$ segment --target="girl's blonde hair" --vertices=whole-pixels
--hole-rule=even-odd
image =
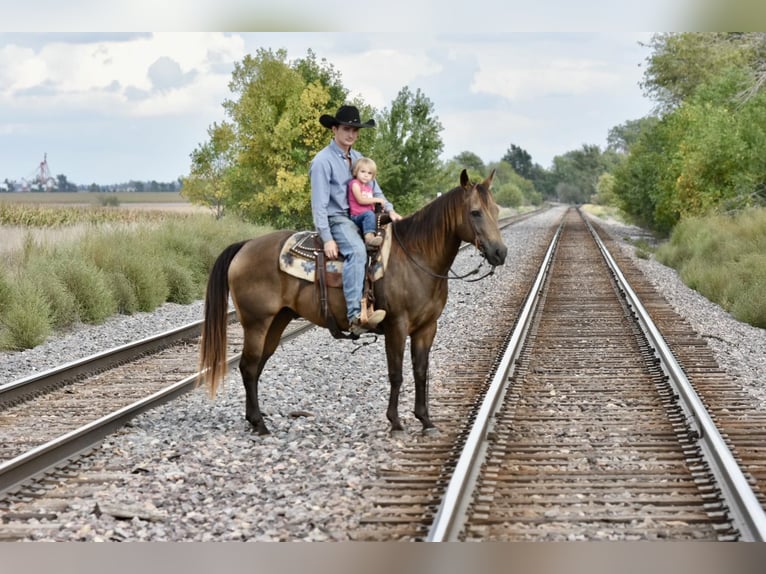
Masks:
[[[356,177],[360,168],[364,167],[368,169],[372,174],[374,179],[377,174],[377,167],[375,162],[371,159],[366,157],[362,157],[357,160],[354,165],[352,171],[352,176]]]

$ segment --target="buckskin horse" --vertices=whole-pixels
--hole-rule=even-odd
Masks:
[[[429,415],[427,400],[427,380],[430,351],[437,331],[437,321],[447,302],[449,272],[462,241],[474,245],[493,268],[504,263],[507,251],[498,226],[499,209],[491,193],[494,171],[481,183],[472,183],[464,169],[460,175],[460,185],[434,199],[415,213],[387,225],[390,244],[385,274],[373,283],[375,307],[386,310],[387,314],[376,330],[384,335],[390,390],[387,413],[392,433],[403,430],[398,411],[399,395],[403,378],[402,369],[406,338],[410,336],[411,358],[416,391],[414,414],[422,424],[424,432],[435,429]],[[258,434],[270,434],[259,407],[258,384],[264,365],[277,348],[283,331],[292,319],[300,316],[317,325],[326,327],[315,283],[289,275],[281,270],[278,263],[282,247],[295,231],[277,231],[230,245],[221,252],[211,270],[207,286],[200,352],[200,381],[205,380],[212,397],[226,373],[226,337],[229,293],[245,333],[239,368],[246,392],[246,418]],[[329,288],[327,296],[330,310],[340,328],[348,329],[342,288]]]

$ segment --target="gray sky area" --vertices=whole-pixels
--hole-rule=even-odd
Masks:
[[[609,129],[652,112],[653,103],[643,96],[640,84],[649,50],[642,45],[654,32],[631,32],[624,29],[659,30],[673,20],[668,3],[652,0],[637,2],[543,0],[526,4],[522,18],[514,8],[519,2],[476,1],[448,9],[444,2],[363,2],[350,14],[346,3],[285,0],[276,8],[253,7],[253,2],[165,2],[146,19],[150,3],[143,0],[110,3],[76,0],[65,5],[55,2],[16,3],[4,17],[6,27],[19,31],[0,33],[0,181],[33,178],[45,154],[52,175],[65,174],[70,182],[108,184],[134,179],[166,182],[188,173],[193,149],[206,140],[207,127],[226,118],[221,103],[231,95],[228,86],[234,64],[259,48],[285,49],[290,60],[304,57],[309,49],[333,65],[352,94],[381,110],[387,107],[405,85],[428,96],[443,127],[444,160],[470,150],[487,162],[500,160],[512,143],[522,147],[541,165],[549,168],[553,157],[592,143],[604,148]],[[125,33],[122,29],[177,29],[181,32]],[[207,32],[209,28],[267,30],[251,32]],[[43,31],[53,25],[68,32]],[[80,28],[108,30],[103,32],[80,32]],[[524,25],[547,31],[524,31]],[[101,13],[110,5],[108,18]]]

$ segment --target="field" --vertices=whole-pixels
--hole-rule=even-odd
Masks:
[[[0,193],[0,204],[4,203],[25,206],[60,208],[102,207],[112,202],[110,209],[128,211],[148,211],[174,213],[211,213],[207,208],[193,205],[176,192],[120,192],[110,193],[92,192],[58,193],[33,192],[28,193]],[[83,223],[75,223],[67,226],[40,227],[9,225],[0,225],[0,253],[19,250],[29,237],[41,245],[49,245],[76,239],[92,225]]]

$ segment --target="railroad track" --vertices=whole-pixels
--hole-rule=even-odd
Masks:
[[[620,270],[610,272],[604,260],[615,263],[605,246],[597,244],[579,215],[571,209],[549,250],[550,263],[544,264],[500,360],[466,385],[481,401],[476,402],[469,417],[473,424],[454,427],[450,434],[459,447],[429,441],[407,452],[371,489],[378,498],[378,513],[365,519],[368,530],[360,539],[469,540],[762,540],[766,534],[763,510],[763,455],[755,445],[762,445],[763,416],[746,410],[744,400],[711,361],[702,344],[635,273],[628,273],[647,302],[644,308]],[[668,344],[658,335],[667,332]]]
[[[171,331],[76,361],[55,369],[0,386],[0,429],[4,438],[0,448],[0,493],[6,492],[60,465],[93,447],[108,434],[123,426],[132,418],[194,389],[199,375],[196,370],[201,322],[196,322]],[[242,341],[242,333],[232,312],[228,338],[230,366],[238,360]],[[286,341],[314,326],[301,320],[283,336]]]

